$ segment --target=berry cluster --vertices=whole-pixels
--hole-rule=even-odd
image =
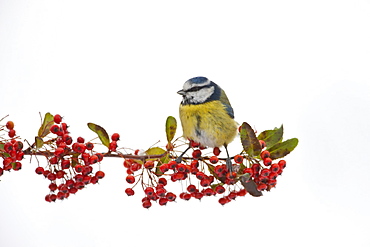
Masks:
[[[247,155],[237,155],[233,157],[232,167],[232,171],[228,171],[225,161],[225,159],[219,159],[220,149],[214,147],[212,156],[208,158],[202,156],[203,147],[196,143],[191,141],[190,144],[193,149],[191,157],[184,162],[178,163],[174,160],[163,163],[159,161],[147,160],[143,165],[131,159],[126,159],[123,166],[127,168],[126,181],[134,186],[125,190],[126,193],[129,197],[135,194],[134,188],[140,181],[144,192],[145,196],[142,200],[142,205],[145,209],[151,207],[153,201],[157,201],[159,205],[165,205],[170,201],[174,201],[177,197],[173,192],[167,192],[165,187],[168,180],[173,182],[180,181],[186,183],[186,190],[179,193],[179,199],[188,200],[192,198],[199,199],[206,197],[218,195],[222,195],[218,202],[222,205],[230,202],[238,197],[244,196],[249,192],[240,184],[240,178],[247,174],[250,181],[254,181],[258,191],[269,190],[276,186],[276,177],[281,174],[286,162],[283,160],[273,164],[268,151],[264,150],[260,153],[261,160],[252,159]],[[149,178],[148,183],[144,182],[143,174],[149,174]],[[265,147],[264,141],[260,141],[262,148]]]
[[[94,172],[93,165],[100,163],[104,157],[101,153],[94,151],[94,144],[90,142],[85,142],[84,138],[80,137],[77,138],[76,142],[73,142],[73,139],[70,135],[67,124],[62,122],[62,118],[59,114],[55,115],[53,120],[54,124],[50,128],[50,132],[58,136],[43,144],[48,146],[47,150],[49,154],[47,167],[37,167],[35,171],[38,174],[42,175],[50,181],[49,187],[50,192],[44,199],[49,202],[57,200],[57,199],[62,200],[69,197],[70,194],[74,194],[85,187],[89,184],[96,184],[100,179],[104,178],[105,173],[99,169],[98,171]],[[115,133],[112,137],[112,141],[115,145],[111,148],[115,150],[117,146],[116,142],[119,138],[119,135]]]
[[[15,138],[16,133],[14,129],[14,124],[12,121],[8,121],[5,126],[0,126],[0,131],[2,131],[6,128],[8,132],[8,137],[11,139],[5,138],[1,138],[0,141],[0,157],[3,158],[2,167],[0,167],[0,176],[3,175],[4,171],[8,171],[13,170],[17,171],[21,169],[22,165],[20,161],[22,160],[24,156],[23,147],[23,143]]]

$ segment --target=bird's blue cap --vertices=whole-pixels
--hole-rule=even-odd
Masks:
[[[200,84],[205,82],[208,81],[208,78],[204,77],[195,77],[191,79],[188,80],[191,81],[193,83]]]

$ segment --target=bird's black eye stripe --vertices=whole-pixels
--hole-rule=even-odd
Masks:
[[[187,90],[185,91],[188,92],[194,92],[199,90],[203,87],[193,87]]]
[[[201,90],[199,89],[210,87],[211,85],[207,86],[196,86],[191,88],[185,91],[188,92],[193,92]]]

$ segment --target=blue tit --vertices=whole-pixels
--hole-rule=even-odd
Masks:
[[[183,130],[183,137],[199,143],[205,147],[219,147],[224,146],[227,153],[227,166],[230,171],[232,169],[231,161],[228,153],[227,146],[234,139],[237,134],[238,125],[234,119],[234,111],[224,91],[215,83],[204,77],[195,77],[185,82],[182,90],[178,91],[177,93],[183,96],[179,111],[180,113],[180,118]],[[189,148],[177,159],[181,162],[182,157]]]

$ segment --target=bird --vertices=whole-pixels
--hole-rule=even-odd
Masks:
[[[183,137],[198,143],[202,146],[214,148],[224,146],[227,154],[226,164],[229,171],[232,171],[232,165],[227,148],[228,144],[232,142],[237,134],[238,125],[234,118],[234,111],[224,90],[214,82],[203,76],[199,76],[190,79],[185,82],[182,89],[177,92],[179,94],[183,97],[179,108],[179,112],[183,133]],[[179,163],[181,162],[183,156],[191,147],[189,143],[189,147],[175,160]]]

